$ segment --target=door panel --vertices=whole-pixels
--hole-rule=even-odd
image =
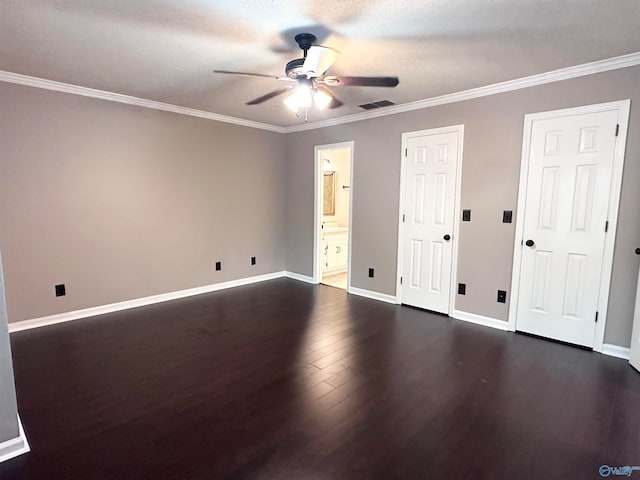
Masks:
[[[431,257],[430,261],[431,269],[431,279],[429,289],[432,293],[442,293],[442,283],[443,251],[443,242],[439,241],[433,241],[431,244]]]
[[[414,180],[415,184],[414,191],[414,198],[413,202],[414,206],[414,224],[424,224],[425,198],[425,191],[426,175],[420,174],[415,176]]]
[[[456,132],[427,134],[408,137],[405,170],[405,222],[403,228],[403,254],[401,298],[403,303],[448,314],[449,308],[453,242],[444,240],[445,235],[453,236],[456,179],[458,164],[458,145],[460,133]]]
[[[418,289],[422,288],[422,264],[423,266],[422,257],[422,252],[423,240],[413,239],[411,241],[411,254],[410,258],[411,274],[410,276],[411,280],[411,288],[415,288]]]
[[[615,134],[618,111],[582,114],[534,121],[532,125],[526,198],[524,212],[524,241],[531,240],[533,244],[523,246],[517,314],[517,329],[531,333],[585,346],[593,346],[605,237],[605,232],[616,138]]]

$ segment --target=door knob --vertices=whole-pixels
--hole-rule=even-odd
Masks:
[[[449,241],[451,238],[452,237],[448,234],[445,234],[443,237],[443,238],[445,241]]]
[[[525,245],[529,247],[533,247],[535,244],[535,242],[533,240],[529,239],[525,242]]]
[[[640,255],[640,248],[636,248],[635,251],[636,255]]]

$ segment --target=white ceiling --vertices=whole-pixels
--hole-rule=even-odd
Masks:
[[[364,111],[356,105],[386,99],[400,104],[629,53],[640,51],[638,27],[640,0],[338,0],[308,1],[284,0],[0,0],[0,69],[281,126],[295,125],[302,122],[282,104],[283,96],[254,107],[244,103],[282,85],[271,79],[223,76],[212,73],[213,69],[241,70],[281,76],[286,62],[302,55],[292,39],[297,32],[315,33],[322,42],[343,52],[329,72],[334,75],[398,75],[401,84],[393,89],[353,87],[338,87],[333,91],[346,105],[333,111],[308,113],[310,122]]]

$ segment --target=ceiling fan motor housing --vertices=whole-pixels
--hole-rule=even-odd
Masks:
[[[326,86],[396,87],[399,82],[398,77],[368,77],[360,76],[338,77],[328,77],[324,76],[337,57],[340,52],[328,46],[315,45],[317,38],[311,33],[301,33],[295,36],[295,41],[303,52],[303,57],[289,61],[285,67],[286,79],[267,74],[216,70],[214,72],[229,74],[272,78],[278,80],[285,80],[290,79],[295,82],[295,86],[291,84],[250,101],[246,105],[256,105],[264,102],[295,88],[295,92],[285,102],[289,106],[293,106],[297,108],[301,105],[305,107],[310,103],[312,96],[320,110],[325,107],[336,108],[343,105]],[[292,99],[294,100],[290,105],[286,102]]]
[[[307,75],[302,71],[302,67],[305,61],[307,55],[307,51],[314,45],[317,39],[313,34],[307,33],[299,33],[294,38],[299,47],[303,50],[304,54],[303,58],[296,59],[291,61],[286,64],[285,71],[286,74],[289,78],[296,79],[300,76]]]
[[[306,58],[300,58],[291,61],[286,64],[285,71],[286,74],[289,78],[296,79],[298,78],[298,76],[304,75],[302,68]]]
[[[313,34],[307,33],[301,33],[293,37],[298,44],[300,48],[304,51],[306,57],[306,52],[310,47],[314,45],[317,39]]]

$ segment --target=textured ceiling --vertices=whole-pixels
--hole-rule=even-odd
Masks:
[[[308,113],[311,121],[362,112],[356,105],[387,99],[400,104],[629,53],[640,51],[638,27],[640,0],[334,0],[312,1],[280,0],[89,0],[0,0],[0,70],[4,70],[282,126],[296,125],[302,122],[282,104],[282,96],[255,107],[243,103],[281,86],[276,80],[215,75],[213,69],[241,70],[282,76],[285,62],[301,55],[292,38],[297,32],[315,33],[323,43],[343,52],[329,72],[334,75],[398,75],[401,84],[394,89],[351,87],[334,88],[334,92],[346,105],[333,111]]]

